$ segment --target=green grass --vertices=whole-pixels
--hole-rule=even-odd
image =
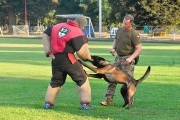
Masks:
[[[87,111],[83,111],[79,109],[80,107],[75,83],[68,77],[66,82],[59,94],[55,106],[50,110],[45,110],[43,109],[45,93],[50,80],[51,74],[50,59],[45,57],[43,52],[42,41],[39,39],[29,39],[7,38],[0,38],[0,111],[0,119],[5,120],[53,120],[57,119],[62,120],[122,120],[179,120],[180,118],[180,76],[180,44],[145,43],[143,43],[143,50],[140,56],[139,62],[135,69],[135,78],[139,78],[142,76],[149,65],[151,66],[151,72],[149,77],[138,86],[135,96],[135,103],[129,110],[121,107],[123,100],[119,92],[121,85],[118,85],[115,94],[113,106],[107,107],[100,106],[100,102],[104,100],[104,95],[106,91],[107,84],[104,80],[100,79],[89,78],[90,83],[92,90],[92,100],[91,105],[95,107],[97,110]],[[92,55],[99,55],[106,58],[113,64],[114,57],[110,55],[109,51],[111,47],[112,42],[95,42],[89,41],[89,47]],[[85,68],[88,73],[92,72]]]

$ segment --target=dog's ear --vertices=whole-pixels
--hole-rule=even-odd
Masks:
[[[95,55],[91,55],[92,58],[97,57]]]
[[[100,60],[106,61],[105,60],[103,57],[99,57],[99,61]]]

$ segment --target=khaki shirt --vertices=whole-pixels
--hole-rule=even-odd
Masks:
[[[130,31],[126,31],[123,27],[120,27],[117,32],[116,35],[114,42],[114,49],[116,50],[117,54],[121,56],[126,55],[132,54],[135,50],[135,46],[141,43],[140,40],[139,35],[135,30],[133,27]]]

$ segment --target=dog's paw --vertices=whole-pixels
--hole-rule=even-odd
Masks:
[[[126,107],[128,105],[126,103],[122,105],[122,107]]]
[[[130,109],[130,108],[132,105],[132,103],[130,103],[125,106],[126,109]]]

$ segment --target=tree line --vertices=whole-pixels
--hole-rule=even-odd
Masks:
[[[24,11],[25,6],[24,2],[26,1],[28,23],[33,26],[37,25],[37,21],[40,20],[43,25],[50,25],[55,24],[63,21],[56,18],[55,15],[60,14],[83,14],[91,18],[93,25],[98,25],[99,9],[99,0],[58,0],[58,4],[52,0],[0,0],[0,27],[6,24],[11,25],[23,25],[25,21],[24,20],[25,16]],[[135,19],[135,25],[141,26],[148,25],[159,25],[163,26],[170,25],[180,25],[180,0],[123,0],[102,0],[102,24],[109,26],[116,24],[122,23],[123,17],[127,14],[132,14]]]

